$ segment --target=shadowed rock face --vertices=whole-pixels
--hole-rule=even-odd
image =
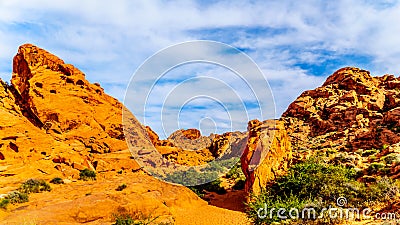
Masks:
[[[318,144],[319,148],[323,148],[327,147],[336,149],[349,150],[380,148],[385,144],[390,145],[400,142],[399,111],[400,113],[400,79],[392,75],[387,75],[380,77],[372,77],[369,72],[361,69],[348,67],[338,70],[327,79],[323,86],[313,90],[303,92],[288,108],[286,112],[281,116],[288,131],[293,140],[294,149],[303,148],[315,148],[317,144],[313,142],[322,140],[324,143]]]
[[[248,135],[247,144],[241,158],[242,169],[246,177],[245,190],[248,193],[259,194],[261,190],[265,188],[269,182],[271,182],[278,176],[283,174],[288,166],[291,158],[291,146],[290,141],[282,121],[266,120],[268,121],[261,122],[257,120],[253,120],[248,122]]]
[[[38,160],[43,158],[48,154],[55,148],[59,149],[59,151],[66,151],[70,146],[55,140],[33,124],[24,116],[22,110],[16,102],[17,101],[11,90],[13,88],[1,80],[0,81],[0,127],[1,125],[0,134],[0,150],[2,163],[3,165],[12,164],[22,164],[28,162],[31,160]]]

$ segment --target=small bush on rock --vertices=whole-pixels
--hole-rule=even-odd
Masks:
[[[232,188],[235,190],[240,190],[244,189],[245,180],[246,180],[245,176],[241,168],[241,166],[240,162],[238,163],[224,176],[228,179],[234,180],[234,185]]]
[[[368,168],[367,170],[369,174],[375,174],[379,172],[382,168],[385,168],[385,164],[381,163],[379,163],[373,162],[375,163],[371,163]]]
[[[364,157],[367,157],[375,154],[379,152],[379,151],[375,149],[370,149],[372,150],[367,150],[362,153],[363,158]]]
[[[19,192],[28,194],[33,193],[37,193],[47,191],[51,191],[51,187],[50,186],[47,182],[43,180],[30,179],[28,180],[22,184],[18,190]]]
[[[50,182],[50,183],[55,184],[64,184],[64,182],[62,178],[56,177],[57,178],[53,178]]]
[[[127,210],[123,208],[118,208],[116,214],[115,212],[112,216],[116,222],[112,225],[154,225],[158,224],[161,225],[165,224],[165,225],[170,223],[161,223],[156,221],[159,219],[159,215],[155,217],[151,215],[153,214],[145,215],[141,212],[132,212]]]
[[[91,180],[96,180],[96,172],[88,169],[86,167],[85,169],[80,171],[80,180],[88,181]]]
[[[390,154],[389,154],[381,158],[381,160],[387,164],[398,163],[399,161],[399,155],[396,153],[392,153]]]
[[[6,197],[12,204],[19,203],[29,202],[29,198],[28,194],[19,192],[20,191],[12,191],[14,192],[10,192]]]
[[[10,205],[10,201],[7,199],[1,199],[0,202],[0,209],[6,209],[8,205],[9,203]]]
[[[116,190],[117,191],[121,191],[127,188],[127,185],[125,184],[121,184],[123,185],[118,186]]]

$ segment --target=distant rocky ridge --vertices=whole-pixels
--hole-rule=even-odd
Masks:
[[[174,144],[174,146],[176,146],[185,149],[198,150],[208,148],[211,144],[214,135],[212,133],[210,136],[206,137],[207,136],[202,136],[199,130],[195,129],[191,128],[193,129],[189,129],[183,130],[185,129],[178,130],[174,132],[169,136],[167,140]]]

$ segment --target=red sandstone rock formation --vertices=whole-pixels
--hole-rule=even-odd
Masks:
[[[342,150],[380,148],[386,144],[388,145],[400,142],[399,126],[400,92],[400,79],[396,78],[392,75],[386,75],[382,77],[372,77],[369,72],[361,69],[348,67],[338,70],[327,79],[323,86],[313,90],[303,92],[288,108],[286,112],[282,115],[285,125],[293,139],[294,147],[311,148],[317,146],[311,142],[319,138],[325,142],[320,147],[329,147]],[[313,138],[306,138],[309,136]]]
[[[257,120],[253,120],[248,123],[248,136],[247,145],[241,158],[242,169],[246,177],[245,190],[248,193],[259,194],[261,190],[267,187],[268,183],[274,180],[277,176],[282,175],[285,171],[291,158],[291,145],[283,123],[284,122],[271,120],[262,122]]]

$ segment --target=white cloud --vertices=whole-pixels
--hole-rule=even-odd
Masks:
[[[360,1],[352,0],[330,1],[255,1],[243,2],[222,1],[207,5],[194,1],[132,1],[124,0],[111,2],[90,0],[86,1],[71,0],[59,1],[42,0],[26,1],[19,0],[11,1],[0,1],[0,77],[8,80],[12,58],[20,44],[30,42],[57,54],[67,62],[75,65],[86,73],[89,81],[102,83],[108,93],[123,100],[124,87],[137,67],[155,52],[170,45],[183,41],[208,37],[231,44],[237,47],[251,49],[250,55],[262,69],[267,79],[271,81],[277,108],[277,115],[283,112],[289,103],[295,99],[303,90],[315,88],[321,84],[330,71],[317,77],[297,65],[297,63],[322,64],[327,60],[343,57],[348,54],[368,56],[370,60],[366,64],[373,74],[400,73],[400,41],[399,37],[400,5],[398,1]],[[352,62],[344,59],[337,66],[345,65]],[[265,33],[262,28],[272,29]],[[218,28],[222,33],[213,31]]]

